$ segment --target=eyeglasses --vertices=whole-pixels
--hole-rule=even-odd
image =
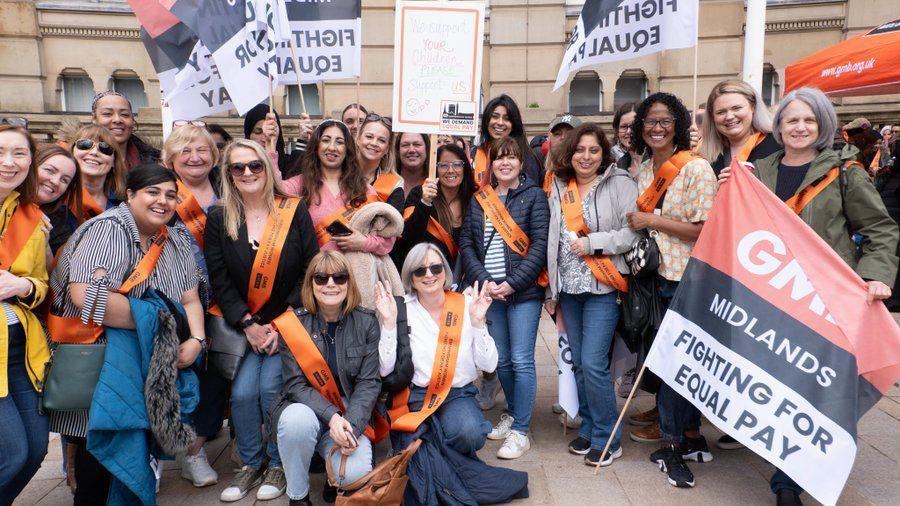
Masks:
[[[238,162],[230,164],[229,169],[232,177],[238,177],[244,174],[246,169],[249,169],[252,174],[259,174],[264,170],[265,166],[261,160],[253,160],[246,163]]]
[[[668,130],[674,125],[675,121],[671,118],[665,118],[661,120],[649,119],[645,119],[643,126],[644,130],[651,130],[658,125],[664,129]]]
[[[432,264],[434,265],[423,266],[413,270],[413,276],[418,277],[424,277],[429,273],[434,276],[441,274],[444,270],[443,264]]]
[[[191,125],[199,127],[205,127],[206,123],[202,121],[196,120],[176,120],[172,122],[174,127],[179,127],[187,125]]]
[[[316,285],[321,286],[327,285],[330,278],[337,285],[345,285],[349,280],[350,274],[345,271],[335,273],[315,272],[313,275],[313,280]]]
[[[365,118],[363,122],[363,126],[368,123],[375,122],[380,122],[385,125],[388,129],[392,129],[392,122],[391,118],[382,116],[376,113],[368,113]]]
[[[450,168],[458,170],[462,170],[465,166],[464,162],[460,160],[446,162],[440,162],[437,164],[437,168],[442,170],[446,170]]]
[[[631,130],[633,125],[631,124],[620,124],[619,128],[618,126],[618,131],[621,132],[625,132]]]
[[[27,119],[20,117],[4,117],[0,119],[0,124],[6,124],[27,129],[28,125]]]
[[[75,142],[75,147],[78,149],[84,151],[89,151],[94,147],[95,143],[93,140],[87,139],[81,139]],[[98,151],[102,154],[108,156],[113,156],[116,149],[103,141],[97,142]]]

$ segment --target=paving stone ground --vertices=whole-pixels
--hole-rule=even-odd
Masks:
[[[656,446],[631,441],[627,436],[623,437],[624,456],[595,476],[592,469],[584,465],[581,458],[567,453],[566,444],[574,436],[571,430],[565,435],[550,407],[556,400],[556,362],[557,340],[555,328],[547,318],[542,321],[537,343],[538,394],[533,419],[532,450],[516,461],[501,461],[494,456],[501,442],[489,441],[479,455],[490,464],[507,466],[529,472],[530,498],[515,502],[522,505],[560,505],[632,504],[637,505],[675,504],[709,505],[732,504],[774,504],[774,497],[768,490],[768,479],[774,470],[772,466],[748,450],[724,451],[713,448],[714,462],[702,464],[689,463],[698,483],[694,489],[676,489],[668,484],[664,476],[647,458]],[[860,421],[856,463],[839,503],[843,505],[900,505],[900,388],[896,387]],[[207,451],[220,477],[219,485],[199,489],[182,479],[178,462],[167,462],[158,498],[159,505],[220,505],[218,497],[235,472],[226,430],[209,445]],[[14,505],[64,505],[72,502],[61,468],[59,437],[53,437],[45,464]],[[235,504],[277,506],[288,505],[286,495],[274,501],[254,501],[252,494]],[[311,490],[314,503],[321,504],[322,475],[313,475]],[[633,410],[651,408],[652,399],[648,394],[635,398]],[[709,423],[704,423],[703,432],[711,444],[722,434]],[[499,417],[503,403],[485,415],[494,423]],[[378,449],[380,460],[389,448],[382,445]],[[803,499],[806,504],[818,504],[805,493]]]

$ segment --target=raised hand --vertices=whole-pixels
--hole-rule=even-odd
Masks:
[[[397,311],[396,302],[393,296],[385,287],[383,283],[379,281],[375,287],[375,307],[378,318],[383,328],[390,329],[396,327]]]
[[[472,326],[479,329],[484,328],[486,313],[493,300],[488,290],[488,283],[482,284],[480,289],[477,280],[472,287],[472,301],[469,307],[469,315]]]
[[[422,202],[427,205],[431,205],[436,197],[437,195],[437,178],[427,178],[422,186]]]

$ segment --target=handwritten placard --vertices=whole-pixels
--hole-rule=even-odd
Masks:
[[[393,125],[395,131],[435,134],[477,135],[477,109],[480,92],[484,22],[484,4],[479,2],[441,2],[401,1],[397,3],[395,23],[395,47],[393,101]]]

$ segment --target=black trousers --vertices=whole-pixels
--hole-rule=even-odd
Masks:
[[[74,506],[102,506],[106,505],[109,491],[111,475],[90,453],[86,447],[86,438],[70,438],[70,442],[76,445],[76,451],[74,467],[75,471],[76,487]]]

